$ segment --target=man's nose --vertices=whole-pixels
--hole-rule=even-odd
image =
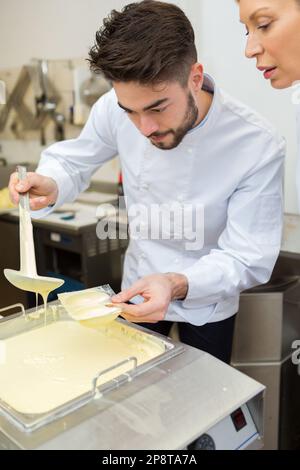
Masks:
[[[151,135],[159,130],[159,126],[158,125],[154,120],[149,117],[141,117],[140,120],[140,130],[143,135],[147,137],[151,136]]]
[[[245,52],[246,57],[250,59],[255,57],[263,53],[264,50],[262,45],[253,35],[249,34]]]

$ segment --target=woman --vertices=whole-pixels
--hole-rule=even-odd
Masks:
[[[259,71],[263,74],[265,79],[270,80],[271,86],[277,89],[281,89],[290,87],[294,85],[298,85],[292,99],[297,108],[299,152],[299,163],[300,161],[300,0],[238,0],[241,20],[245,25],[248,39],[246,49],[246,57],[256,59],[256,65]],[[299,208],[300,210],[300,167],[298,173],[298,188]]]

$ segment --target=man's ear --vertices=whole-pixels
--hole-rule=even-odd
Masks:
[[[202,89],[204,80],[204,70],[203,65],[199,63],[195,63],[192,67],[191,69],[190,76],[190,83],[192,87],[192,89],[196,92],[200,91]]]

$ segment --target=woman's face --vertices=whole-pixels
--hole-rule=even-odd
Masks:
[[[296,0],[239,0],[241,22],[245,24],[247,32],[248,38],[246,49],[246,56],[249,58],[256,58],[257,63],[257,67],[264,75],[265,79],[270,80],[273,87],[279,89],[286,88],[292,85],[295,81],[300,80],[300,3]]]

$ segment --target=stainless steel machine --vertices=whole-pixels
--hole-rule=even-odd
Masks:
[[[300,378],[297,366],[293,364],[292,359],[293,350],[292,345],[295,340],[300,340],[300,217],[296,215],[286,214],[282,250],[269,283],[242,294],[235,327],[232,360],[232,365],[238,369],[266,386],[265,416],[264,421],[265,434],[264,439],[266,449],[300,449]]]
[[[108,371],[100,371],[95,377],[91,377],[91,386],[89,390],[58,407],[47,412],[35,414],[22,412],[10,403],[9,397],[0,397],[0,449],[157,449],[161,450],[180,449],[257,449],[263,446],[263,426],[264,386],[211,356],[198,350],[119,319],[114,322],[117,330],[132,335],[135,341],[147,336],[147,344],[154,343],[161,348],[161,352],[155,357],[141,365],[137,364],[134,357],[127,358],[128,370],[99,385],[98,380]],[[44,319],[36,315],[34,310],[25,312],[21,305],[20,312],[0,319],[0,349],[10,339],[18,340],[18,336],[43,327]],[[50,303],[48,312],[56,313],[47,317],[47,322],[73,321],[58,302]],[[29,390],[34,398],[35,392],[25,378],[19,393]],[[107,326],[104,333],[109,335],[111,326]],[[117,365],[110,367],[110,372],[115,369]],[[1,357],[0,353],[0,381],[1,377]],[[16,379],[12,375],[11,380],[17,383]]]
[[[292,362],[292,342],[300,338],[300,313],[299,309],[300,295],[300,285],[296,277],[273,279],[268,285],[253,289],[241,295],[239,312],[236,321],[233,348],[232,365],[242,372],[266,385],[266,397],[264,426],[265,430],[265,449],[271,450],[278,449],[300,449],[300,379],[297,368]]]

